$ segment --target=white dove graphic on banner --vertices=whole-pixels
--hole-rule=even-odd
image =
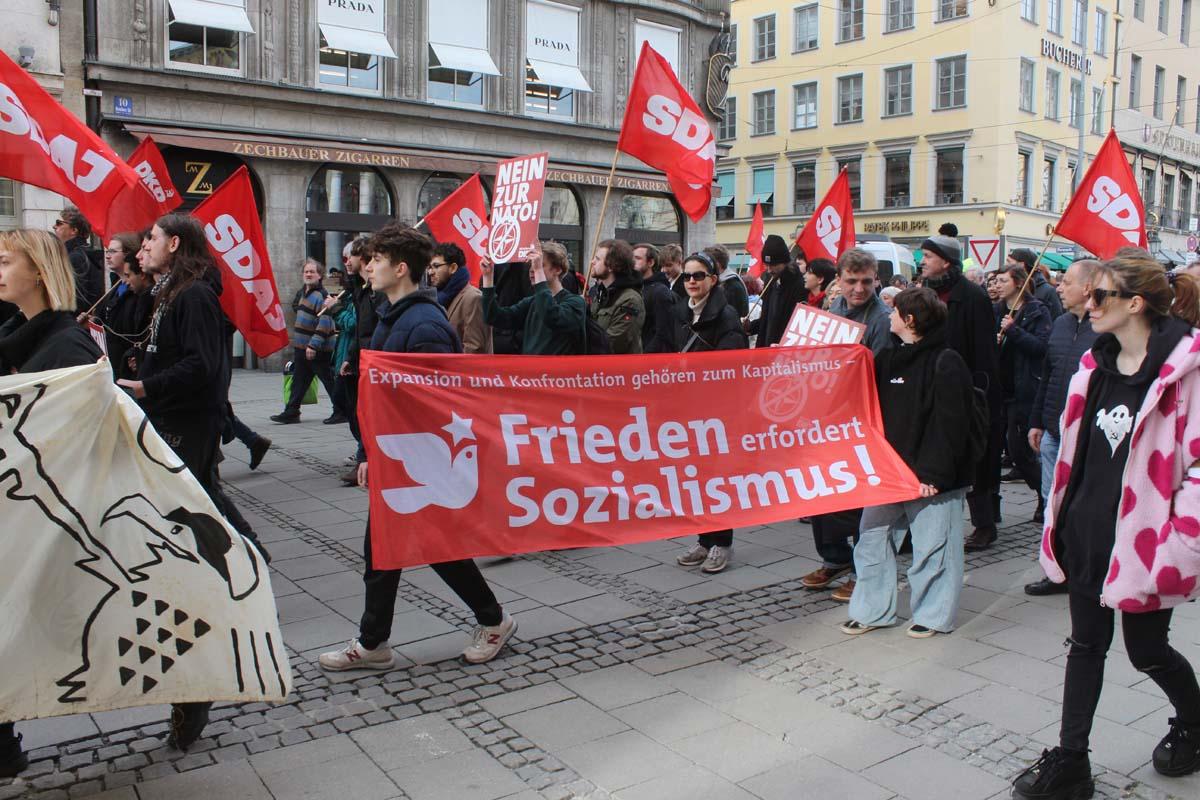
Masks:
[[[461,509],[473,500],[478,490],[478,445],[466,446],[452,458],[451,445],[440,435],[427,433],[380,435],[375,438],[379,448],[387,457],[401,462],[409,476],[418,486],[383,489],[382,496],[388,507],[399,514],[412,514],[432,505],[450,509]],[[464,439],[477,440],[472,428],[473,420],[460,417],[456,412],[452,412],[452,422],[441,429],[450,434],[455,447]]]

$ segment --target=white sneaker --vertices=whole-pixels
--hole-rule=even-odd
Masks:
[[[732,552],[732,548],[717,546],[713,546],[708,552],[707,558],[703,563],[701,567],[702,572],[711,574],[723,571],[728,565]]]
[[[478,626],[474,629],[472,644],[463,651],[462,656],[469,664],[482,664],[493,659],[517,630],[517,621],[508,614],[504,613],[501,623],[495,626]]]
[[[319,666],[328,671],[342,671],[356,669],[390,670],[395,666],[395,656],[388,643],[384,642],[374,649],[365,649],[356,638],[350,641],[346,647],[340,650],[323,653],[318,658]]]
[[[677,563],[682,566],[697,566],[704,563],[709,554],[709,549],[700,544],[696,544],[684,554],[677,557]]]

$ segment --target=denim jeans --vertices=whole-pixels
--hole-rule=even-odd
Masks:
[[[1046,431],[1042,435],[1039,454],[1041,469],[1041,494],[1044,502],[1048,503],[1053,482],[1055,466],[1059,452],[1060,446],[1060,439]]]
[[[849,608],[849,618],[876,628],[896,624],[898,589],[896,555],[906,530],[912,531],[913,561],[907,574],[911,588],[912,622],[944,633],[953,630],[958,610],[964,571],[963,533],[965,488],[907,502],[864,508],[859,540],[854,549],[857,583]]]
[[[234,437],[244,445],[249,448],[254,444],[258,437],[256,433],[237,417],[231,413],[226,416],[226,429],[231,431]]]

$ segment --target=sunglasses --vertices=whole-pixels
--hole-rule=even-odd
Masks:
[[[1096,288],[1092,290],[1090,297],[1094,306],[1099,307],[1104,305],[1109,298],[1118,297],[1118,298],[1131,299],[1139,295],[1135,293],[1122,290],[1109,290]]]
[[[686,281],[701,281],[711,276],[707,271],[698,271],[696,272],[685,272],[681,273],[681,277]]]

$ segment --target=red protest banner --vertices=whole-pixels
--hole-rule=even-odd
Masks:
[[[488,252],[494,262],[501,263],[528,260],[538,239],[538,230],[548,154],[544,152],[501,161],[498,166],[491,211],[492,232],[488,242]]]
[[[865,334],[866,326],[858,322],[841,317],[815,307],[802,303],[796,306],[780,341],[780,346],[791,346],[810,347],[827,345],[858,344]]]
[[[79,209],[99,235],[106,237],[121,231],[108,219],[115,207],[114,200],[125,188],[139,186],[139,176],[101,138],[48,94],[31,76],[0,51],[0,176],[50,190],[64,196]]]
[[[191,213],[204,225],[208,246],[222,273],[223,287],[220,299],[222,309],[259,357],[265,357],[288,345],[289,339],[247,168],[242,166]]]
[[[555,357],[470,356],[363,352],[360,417],[368,460],[373,562],[380,570],[481,556],[628,543],[781,520],[916,498],[919,482],[885,440],[869,351],[859,345],[819,348],[785,348],[635,356]]]
[[[480,267],[481,259],[487,255],[487,246],[490,230],[487,206],[479,175],[477,172],[424,217],[425,224],[439,242],[455,242],[463,250],[472,284],[477,286],[481,274]]]

